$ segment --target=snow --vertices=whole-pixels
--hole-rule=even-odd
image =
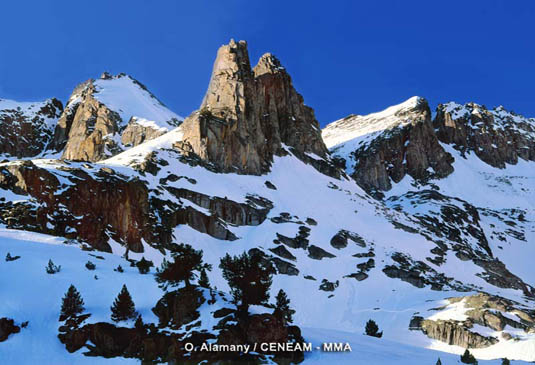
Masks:
[[[447,305],[446,308],[431,316],[427,319],[434,320],[447,320],[464,321],[469,317],[465,314],[470,308],[465,308],[465,299],[461,300],[461,301],[453,303]],[[445,301],[448,303],[450,301]]]
[[[326,146],[330,149],[350,140],[369,134],[386,130],[398,125],[402,126],[410,123],[410,120],[401,120],[399,113],[406,110],[410,110],[414,108],[422,101],[422,97],[414,96],[397,105],[391,106],[382,111],[363,116],[361,115],[353,115],[333,122],[327,125],[322,131],[322,136],[325,142]]]
[[[109,79],[99,79],[94,82],[96,90],[94,97],[112,110],[118,112],[124,124],[129,122],[132,117],[135,117],[137,123],[142,125],[154,127],[157,129],[162,129],[169,130],[176,126],[176,122],[184,118],[171,111],[150,93],[144,89],[128,75],[124,76],[120,75]]]
[[[348,168],[347,171],[351,175],[355,161],[352,153],[358,149],[367,145],[383,132],[407,125],[413,122],[411,119],[403,116],[404,113],[413,109],[425,100],[419,96],[414,96],[402,103],[389,107],[382,111],[363,116],[361,115],[351,115],[347,117],[328,124],[322,131],[322,137],[327,147],[333,155],[346,159]]]
[[[117,255],[98,252],[105,260],[100,260],[76,247],[63,244],[60,238],[34,233],[0,229],[0,256],[4,257],[9,252],[13,255],[20,255],[21,259],[11,262],[0,261],[0,284],[4,293],[9,293],[0,304],[0,314],[15,319],[18,324],[28,320],[30,325],[0,344],[0,357],[6,363],[29,364],[41,363],[62,364],[138,364],[138,360],[115,358],[110,359],[85,357],[82,349],[70,355],[57,338],[58,319],[61,300],[69,285],[74,284],[84,299],[86,312],[92,314],[88,322],[109,321],[111,303],[125,283],[136,305],[136,310],[142,314],[144,321],[156,323],[156,319],[150,310],[163,293],[157,286],[152,274],[142,275],[125,260]],[[360,313],[347,313],[348,319],[356,314],[363,320],[374,317],[386,334],[381,340],[363,335],[363,324],[352,331],[342,331],[333,325],[329,328],[305,326],[302,331],[306,341],[313,344],[314,351],[306,354],[304,364],[321,364],[331,361],[338,364],[389,364],[393,361],[399,364],[434,363],[439,356],[445,364],[457,361],[458,356],[427,349],[417,345],[422,343],[432,347],[433,343],[420,333],[405,331],[411,338],[401,342],[395,336],[389,335],[391,318],[398,322],[400,314],[410,315],[413,310],[375,310],[371,308]],[[395,301],[390,300],[379,304],[369,299],[370,305],[377,306],[390,302],[393,307],[410,303],[410,298],[420,290],[398,282],[412,293],[402,293],[406,290],[400,290]],[[352,352],[326,353],[315,348],[327,342],[350,343]],[[44,269],[49,259],[61,267],[61,271],[53,275],[47,274]],[[220,307],[210,307],[205,303],[200,309],[202,319],[211,318],[206,311],[214,311]],[[83,265],[89,260],[96,264],[96,270],[88,271]],[[317,298],[306,297],[302,299],[317,307]],[[214,323],[202,321],[201,327],[206,329],[211,328]],[[292,291],[292,303],[299,295],[300,291]],[[124,273],[113,271],[119,264],[123,267]],[[366,291],[362,291],[357,303],[364,300]],[[309,323],[321,323],[321,318],[317,317]],[[329,308],[343,308],[333,305]],[[528,346],[520,342],[518,346]],[[495,361],[488,364],[499,364]]]
[[[466,318],[464,302],[450,303],[447,298],[470,295],[480,290],[526,303],[522,291],[495,287],[478,276],[483,269],[470,261],[461,261],[450,249],[441,267],[429,262],[430,250],[437,246],[421,235],[397,229],[390,222],[395,221],[417,229],[413,217],[436,209],[431,205],[412,206],[409,200],[403,201],[403,211],[397,212],[391,205],[374,200],[351,180],[337,180],[320,173],[294,156],[274,157],[271,172],[261,176],[216,173],[180,162],[180,153],[172,149],[173,144],[182,139],[183,131],[178,127],[163,135],[96,164],[69,162],[69,167],[82,169],[92,176],[102,167],[112,168],[119,174],[145,181],[152,194],[205,213],[210,212],[185,199],[178,199],[168,192],[160,181],[172,173],[181,178],[166,183],[168,187],[189,189],[213,197],[222,197],[243,204],[252,193],[274,202],[268,217],[260,226],[227,226],[239,239],[231,242],[219,240],[185,225],[177,226],[173,231],[174,242],[189,243],[204,252],[204,260],[214,266],[209,274],[210,282],[220,290],[230,291],[218,266],[220,258],[226,254],[236,255],[255,247],[267,250],[276,246],[273,241],[277,233],[293,238],[304,223],[277,224],[269,219],[287,212],[303,223],[310,217],[318,223],[310,226],[309,242],[337,256],[318,260],[311,259],[306,250],[287,248],[297,259],[292,263],[300,271],[298,276],[275,275],[270,297],[282,289],[286,291],[296,312],[294,320],[302,328],[305,339],[317,343],[333,340],[351,343],[352,353],[326,353],[315,351],[307,355],[305,364],[334,363],[398,364],[435,363],[439,356],[444,364],[456,362],[463,349],[438,343],[418,331],[409,331],[409,322],[415,314],[428,318],[462,320]],[[30,319],[30,326],[0,345],[0,357],[20,360],[24,343],[35,344],[36,348],[27,363],[34,363],[43,358],[50,358],[56,363],[93,363],[79,352],[70,356],[56,338],[60,298],[72,281],[80,291],[93,321],[108,319],[111,302],[125,282],[145,321],[156,321],[150,310],[162,294],[151,275],[140,275],[122,257],[126,250],[119,242],[109,241],[113,253],[100,253],[106,260],[97,260],[75,246],[64,245],[62,239],[33,233],[5,229],[0,229],[0,259],[8,252],[23,258],[8,264],[0,261],[0,286],[10,294],[10,300],[0,304],[0,316],[14,317],[19,323]],[[531,163],[522,162],[502,170],[489,167],[472,154],[464,158],[448,146],[444,146],[455,158],[455,172],[446,179],[432,181],[443,194],[467,200],[482,208],[520,208],[530,211],[525,218],[533,221],[533,182],[535,177]],[[401,251],[413,260],[426,262],[431,268],[472,288],[474,292],[434,291],[429,286],[417,288],[404,281],[387,277],[383,272],[385,266],[394,264],[391,255]],[[412,98],[367,120],[354,129],[341,123],[331,130],[332,142],[342,146],[361,141],[398,123],[396,114],[414,106],[420,99]],[[533,277],[532,258],[535,254],[533,231],[525,241],[511,240],[509,250],[498,250],[498,240],[489,240],[493,252],[526,281]],[[535,361],[534,338],[524,334],[519,341],[501,341],[492,347],[472,351],[479,359],[503,358]],[[346,248],[336,249],[329,242],[341,228],[357,233],[367,242],[364,248],[350,242]],[[66,164],[53,160],[38,159],[34,163],[54,174],[66,189],[70,183],[70,172],[61,170]],[[155,175],[138,173],[132,166],[142,161],[152,152],[167,162]],[[366,273],[370,276],[362,282],[345,276],[358,271],[356,265],[369,259],[353,257],[358,253],[368,253],[373,248],[375,267]],[[130,258],[139,259],[143,257],[159,264],[166,255],[143,241],[144,253],[129,253]],[[387,193],[387,198],[428,187],[419,187],[408,176]],[[385,333],[381,340],[362,335],[367,319],[374,319]],[[480,214],[482,228],[487,236],[501,220]],[[63,270],[55,275],[47,275],[43,269],[50,257]],[[340,283],[334,292],[320,291],[319,286],[323,279]],[[0,190],[0,198],[23,200],[28,198]],[[95,272],[88,272],[84,266],[88,259],[97,265]],[[126,271],[122,274],[112,271],[119,263]],[[31,302],[36,294],[44,298],[39,304]],[[267,189],[265,181],[273,183],[278,190]],[[113,95],[111,88],[96,95]],[[121,360],[99,359],[103,364]],[[209,328],[212,323],[203,321],[202,328]],[[106,84],[120,79],[96,81]],[[318,280],[303,279],[309,274]],[[458,184],[469,180],[472,184]]]
[[[143,321],[156,323],[157,319],[151,310],[155,303],[155,298],[161,297],[162,291],[158,287],[152,275],[139,275],[137,268],[130,267],[127,261],[116,255],[98,252],[105,260],[97,259],[87,252],[76,247],[63,244],[63,239],[41,234],[1,228],[0,233],[0,286],[4,294],[0,303],[0,317],[13,318],[19,324],[27,320],[30,324],[19,333],[10,336],[7,341],[0,343],[0,357],[2,363],[19,364],[93,364],[97,363],[116,364],[134,364],[140,362],[121,358],[109,359],[99,359],[83,356],[83,349],[70,355],[57,338],[61,300],[71,283],[79,290],[85,303],[86,312],[92,314],[88,322],[110,321],[110,307],[122,286],[126,284],[136,305],[136,309],[143,317]],[[61,272],[51,275],[44,271],[49,259],[61,267]],[[9,251],[12,256],[19,255],[20,259],[10,262],[2,260]],[[84,264],[89,260],[96,264],[96,268],[93,272],[86,269]],[[113,271],[119,264],[123,267],[124,273]],[[98,275],[98,280],[94,280],[94,275]]]
[[[43,117],[41,122],[41,118],[36,122],[34,119],[43,107],[44,107],[51,103],[51,98],[43,101],[27,102],[23,102],[6,99],[0,99],[0,114],[11,111],[15,110],[25,115],[28,122],[30,122],[42,124],[45,130],[45,133],[53,133],[57,122],[57,118],[47,118]]]

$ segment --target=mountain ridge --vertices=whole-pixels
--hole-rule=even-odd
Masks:
[[[76,88],[62,115],[65,139],[70,151],[20,159],[13,156],[0,163],[0,242],[0,255],[22,253],[20,260],[0,266],[4,278],[16,269],[17,282],[4,281],[15,305],[0,304],[0,315],[15,319],[17,324],[30,319],[30,327],[0,344],[0,352],[23,357],[22,346],[7,351],[2,346],[42,336],[57,339],[56,325],[38,320],[23,289],[39,281],[59,298],[47,298],[47,306],[38,310],[41,317],[56,319],[60,292],[67,290],[64,272],[40,279],[49,256],[61,266],[63,249],[80,260],[96,260],[94,255],[103,250],[104,260],[88,278],[83,262],[64,264],[71,282],[82,285],[95,317],[85,321],[83,329],[96,330],[108,309],[90,284],[99,279],[106,297],[122,285],[121,273],[112,269],[117,264],[128,267],[144,258],[158,265],[171,257],[178,243],[190,243],[214,269],[208,273],[209,281],[223,293],[230,291],[218,263],[227,254],[256,253],[275,267],[271,297],[283,288],[296,311],[295,321],[306,337],[318,338],[318,331],[330,336],[336,331],[350,331],[356,344],[369,343],[358,339],[368,319],[375,319],[384,333],[375,346],[396,344],[427,359],[441,355],[426,348],[461,354],[467,347],[480,359],[508,358],[526,361],[535,361],[535,285],[532,267],[535,213],[533,202],[535,187],[530,148],[532,120],[497,110],[495,115],[479,107],[475,117],[451,104],[441,108],[443,116],[433,118],[426,99],[416,97],[373,117],[353,116],[345,122],[375,122],[369,133],[344,135],[344,129],[328,128],[336,142],[324,144],[312,111],[307,108],[279,61],[269,54],[261,57],[260,67],[250,68],[245,42],[232,42],[219,50],[205,101],[182,123],[159,135],[141,137],[146,131],[132,129],[130,144],[120,142],[133,120],[130,110],[115,110],[95,97],[94,81]],[[159,299],[143,297],[145,287],[153,295],[160,292],[147,275],[131,293],[145,320],[162,336],[167,330],[150,311]],[[200,311],[201,324],[189,321],[187,332],[204,329],[213,319],[209,305]],[[64,345],[36,350],[42,356],[63,357]],[[511,152],[498,154],[492,143],[513,138]],[[305,354],[305,362],[328,359],[324,353]],[[346,356],[347,363],[356,363],[364,347]],[[481,141],[494,117],[501,125]],[[83,342],[80,347],[100,354],[90,342]],[[127,270],[129,289],[137,273]],[[113,76],[104,74],[101,82],[113,82]],[[206,329],[220,342],[220,333]],[[100,128],[101,139],[90,137]],[[105,144],[113,142],[120,148],[111,149]],[[72,151],[80,158],[68,159]],[[32,265],[25,274],[23,265]],[[75,359],[85,358],[79,351]],[[523,127],[514,129],[517,120]]]

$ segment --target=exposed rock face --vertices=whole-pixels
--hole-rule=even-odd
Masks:
[[[450,144],[462,154],[473,152],[483,161],[495,167],[504,168],[506,163],[516,164],[519,158],[529,161],[535,160],[535,119],[523,117],[500,107],[488,111],[484,106],[473,103],[462,105],[454,103],[439,104],[435,119],[431,124],[431,114],[427,103],[424,98],[414,97],[401,104],[389,108],[381,112],[364,116],[352,115],[328,125],[322,132],[323,136],[337,163],[345,168],[355,179],[359,185],[369,192],[386,191],[408,174],[418,182],[425,182],[431,178],[443,178],[453,172],[453,157],[443,149],[439,142]]]
[[[463,154],[470,151],[475,153],[480,159],[494,167],[505,168],[505,164],[516,164],[519,158],[535,161],[535,119],[523,117],[507,111],[502,106],[489,111],[483,106],[473,103],[462,105],[454,103],[440,104],[437,109],[437,113],[434,124],[437,129],[437,136],[441,141],[452,145]]]
[[[254,69],[251,68],[246,42],[231,42],[219,49],[208,89],[200,108],[186,119],[183,124],[184,133],[182,149],[186,152],[192,151],[201,158],[213,164],[221,171],[258,175],[269,171],[274,155],[287,155],[283,145],[290,147],[295,154],[305,160],[314,159],[305,154],[312,153],[319,160],[328,158],[328,152],[322,140],[319,128],[312,109],[304,105],[302,96],[296,92],[292,85],[291,78],[273,55],[265,54]]]
[[[63,110],[62,103],[56,99],[50,99],[44,102],[28,103],[30,102],[21,103],[13,101],[0,99],[0,155],[4,154],[8,157],[15,157],[19,158],[28,157],[33,157],[43,152],[52,141],[55,125]]]
[[[144,125],[139,122],[137,118],[132,117],[126,127],[122,133],[121,138],[121,143],[126,146],[136,146],[144,142],[158,137],[166,133],[168,131],[165,129],[160,129],[154,128],[150,126]]]
[[[287,326],[282,320],[271,314],[259,314],[251,315],[246,318],[242,318],[226,317],[238,322],[234,325],[226,325],[219,334],[217,340],[217,344],[223,345],[244,344],[248,344],[252,345],[262,343],[285,343],[300,344],[304,341],[301,335],[301,330],[296,326]],[[298,350],[290,352],[277,352],[271,354],[275,356],[276,363],[298,363],[303,361],[303,352]],[[229,358],[234,363],[241,363],[244,359],[234,355],[237,357]],[[268,354],[271,352],[262,352],[260,349],[260,353]]]
[[[88,81],[81,83],[75,87],[56,126],[53,140],[51,144],[51,148],[57,151],[62,151],[67,143],[71,127],[78,107],[83,99],[86,88],[88,87],[92,80],[88,80]]]
[[[85,240],[95,248],[105,251],[111,250],[107,242],[111,236],[118,242],[122,242],[132,251],[141,253],[143,249],[141,241],[153,242],[149,213],[148,192],[146,186],[138,180],[127,181],[115,175],[113,171],[100,170],[94,177],[82,170],[65,168],[66,172],[72,173],[70,178],[72,185],[68,185],[64,191],[60,190],[61,185],[57,177],[46,169],[37,167],[30,161],[0,167],[0,187],[10,189],[22,195],[28,195],[39,203],[34,207],[31,202],[26,203],[29,208],[34,210],[26,218],[17,214],[17,203],[8,202],[0,205],[0,219],[13,228],[24,228],[46,233]]]
[[[461,321],[452,319],[448,320],[435,320],[427,319],[417,316],[413,317],[409,325],[409,329],[414,330],[421,330],[429,337],[444,342],[450,345],[456,345],[465,348],[482,348],[490,346],[498,342],[498,338],[480,335],[477,330],[472,331],[475,324],[485,327],[495,331],[503,331],[506,325],[529,332],[533,331],[535,327],[535,322],[533,315],[524,310],[517,308],[518,304],[506,299],[489,295],[484,293],[480,293],[472,296],[451,298],[448,300],[450,304],[462,305],[465,309],[466,320]],[[516,315],[517,320],[513,319]]]
[[[58,151],[63,150],[62,158],[71,160],[98,161],[117,154],[126,148],[131,147],[162,135],[180,124],[181,117],[170,111],[138,81],[125,74],[114,76],[104,73],[99,80],[91,79],[79,85],[75,88],[59,121],[56,129],[52,146]]]
[[[55,168],[49,169],[39,167],[30,161],[6,163],[0,166],[0,188],[10,190],[17,194],[29,196],[27,201],[7,202],[0,201],[0,222],[11,228],[25,229],[70,238],[78,238],[85,241],[95,248],[110,252],[110,247],[107,243],[110,237],[134,252],[143,252],[142,240],[149,244],[166,246],[173,241],[172,229],[178,225],[186,224],[198,231],[223,240],[234,240],[238,238],[229,230],[229,226],[258,225],[264,221],[272,207],[272,203],[267,199],[251,195],[247,196],[247,203],[239,203],[222,197],[211,197],[188,189],[168,187],[163,180],[161,188],[176,199],[163,201],[150,191],[143,181],[136,179],[129,179],[108,168],[103,168],[97,171],[88,166],[88,170],[80,168],[72,168],[66,163]]]
[[[432,177],[444,177],[453,172],[453,158],[440,145],[434,131],[431,121],[431,114],[427,101],[422,98],[417,98],[412,107],[399,110],[395,115],[399,120],[399,124],[373,139],[369,144],[365,144],[354,152],[355,162],[353,176],[359,185],[368,191],[377,190],[390,190],[393,182],[397,183],[407,174],[418,180],[426,180]]]
[[[88,161],[97,161],[113,154],[112,150],[116,152],[118,147],[113,139],[107,137],[119,131],[119,127],[121,119],[118,113],[113,111],[93,97],[95,90],[94,84],[90,81],[83,92],[81,97],[83,99],[77,107],[70,128],[66,145],[62,156],[64,159]],[[65,116],[66,121],[69,117]],[[57,134],[61,135],[62,131]]]
[[[450,345],[454,345],[466,348],[482,348],[490,346],[498,342],[497,338],[483,336],[476,332],[472,332],[466,327],[460,324],[441,320],[435,321],[427,320],[423,320],[421,324],[422,330],[428,337],[444,342]]]

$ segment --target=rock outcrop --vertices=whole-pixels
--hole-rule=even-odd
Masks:
[[[434,132],[431,122],[431,114],[427,101],[420,98],[411,110],[405,110],[397,116],[408,123],[402,127],[398,127],[374,139],[369,146],[355,152],[355,156],[357,160],[353,176],[359,185],[367,190],[374,188],[381,190],[390,190],[392,181],[397,183],[407,174],[418,180],[426,180],[432,177],[444,177],[454,171],[452,165],[453,159],[439,144]]]
[[[307,162],[323,161],[325,171],[329,171],[328,152],[322,140],[319,125],[314,116],[313,110],[304,104],[302,96],[295,91],[290,77],[279,61],[270,53],[263,55],[257,65],[251,70],[246,41],[235,42],[232,40],[229,44],[221,47],[218,52],[208,90],[199,110],[190,115],[183,123],[184,132],[182,150],[186,153],[194,153],[202,159],[213,164],[220,171],[259,175],[269,171],[274,156],[286,155],[290,151]],[[329,173],[337,174],[334,169]]]
[[[449,298],[448,303],[455,305],[462,305],[466,319],[462,320],[444,319],[432,320],[417,316],[413,317],[409,325],[410,330],[420,330],[429,337],[446,343],[466,348],[482,348],[490,346],[498,342],[498,338],[482,335],[482,327],[486,327],[489,331],[503,331],[506,325],[529,333],[535,331],[535,319],[532,314],[523,309],[518,309],[519,305],[507,299],[483,293],[464,297]],[[443,311],[446,307],[436,309]],[[474,325],[480,325],[477,330]]]
[[[497,338],[482,335],[476,332],[471,332],[467,326],[465,325],[443,320],[434,321],[428,320],[423,320],[421,324],[422,331],[429,337],[446,343],[449,345],[454,345],[466,348],[482,348],[490,346],[498,342]]]
[[[134,252],[143,252],[142,241],[159,247],[169,245],[174,239],[172,231],[178,225],[188,225],[198,231],[219,239],[232,241],[239,238],[229,230],[229,226],[256,226],[264,222],[273,205],[269,200],[255,195],[248,195],[244,204],[220,197],[213,197],[187,189],[171,187],[162,179],[160,188],[174,199],[164,200],[157,198],[162,193],[149,190],[145,182],[136,178],[130,179],[106,167],[96,170],[89,163],[83,168],[72,168],[66,161],[49,169],[38,166],[29,160],[0,164],[0,188],[28,197],[27,200],[0,202],[0,223],[6,224],[10,228],[23,229],[85,241],[98,250],[111,251],[108,241],[112,238]]]
[[[149,125],[144,125],[142,121],[135,117],[132,117],[123,131],[121,135],[121,142],[124,146],[129,147],[136,146],[144,142],[158,137],[166,133],[168,129],[160,128],[155,128]]]
[[[5,318],[0,318],[0,342],[6,341],[11,334],[14,334],[20,332],[20,327],[16,325],[15,324],[14,320],[9,318],[3,317]]]
[[[54,136],[52,146],[57,151],[63,150],[62,159],[88,161],[98,161],[114,155],[126,149],[162,135],[180,124],[181,118],[169,110],[143,85],[136,80],[125,74],[114,76],[105,73],[97,80],[91,79],[77,86],[74,90],[57,125]]]
[[[369,192],[381,196],[380,192],[389,190],[406,175],[410,175],[419,183],[425,183],[430,179],[446,177],[453,172],[453,157],[441,146],[440,142],[451,145],[464,155],[472,151],[483,161],[494,167],[505,168],[505,164],[516,164],[519,158],[529,161],[535,161],[535,119],[522,117],[501,107],[489,110],[483,106],[473,103],[462,105],[454,103],[441,104],[437,107],[436,118],[431,123],[431,115],[427,101],[419,97],[413,97],[405,102],[380,112],[364,116],[352,115],[328,125],[322,133],[336,163],[347,170],[360,186]]]
[[[68,184],[62,185],[57,176],[46,169],[38,167],[30,161],[19,163],[0,166],[0,188],[6,188],[22,195],[28,195],[31,199],[26,202],[12,202],[0,203],[0,220],[11,228],[25,229],[72,238],[78,238],[89,243],[92,247],[105,251],[112,251],[108,243],[110,237],[122,243],[134,252],[143,252],[142,239],[153,243],[151,221],[149,214],[148,191],[145,185],[138,180],[126,180],[115,174],[112,170],[104,168],[92,175],[83,170],[64,167],[62,172],[68,176]],[[25,215],[19,212],[25,206]]]
[[[201,290],[197,289],[194,287],[186,287],[175,291],[165,293],[163,297],[158,301],[156,305],[152,310],[159,319],[159,327],[168,327],[174,329],[178,329],[185,324],[189,323],[199,318],[200,314],[198,310],[201,304],[206,301]]]
[[[66,113],[72,113],[70,108],[76,108],[69,130],[68,137],[62,157],[63,159],[86,161],[97,161],[119,152],[119,148],[113,138],[109,138],[119,131],[119,127],[122,122],[120,116],[117,112],[111,110],[105,105],[94,98],[95,88],[92,79],[86,83],[82,93],[80,96],[81,100],[77,106],[70,106]],[[62,117],[62,124],[64,118],[67,124],[69,116]],[[58,137],[63,132],[57,132]],[[64,128],[62,125],[58,128]]]
[[[18,102],[0,99],[0,156],[13,157],[19,158],[32,157],[44,152],[53,139],[54,129],[58,119],[63,111],[62,103],[58,100],[54,98],[41,102],[30,103],[28,102]]]
[[[453,102],[439,105],[434,123],[439,140],[448,144],[452,144],[454,148],[460,151],[463,155],[468,152],[474,152],[481,160],[494,167],[505,168],[505,164],[516,164],[519,158],[529,161],[535,161],[535,119],[522,117],[512,112],[508,112],[501,106],[492,110],[488,110],[484,106],[473,103],[462,105]]]

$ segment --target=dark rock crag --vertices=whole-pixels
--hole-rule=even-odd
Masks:
[[[354,152],[355,160],[354,172],[352,176],[361,187],[370,192],[376,190],[380,191],[391,190],[392,182],[396,183],[400,181],[407,175],[421,181],[425,181],[432,177],[437,178],[444,177],[453,172],[453,157],[442,148],[436,135],[431,120],[431,113],[427,101],[419,97],[412,108],[400,110],[396,116],[400,121],[399,125],[381,134],[371,141],[370,145],[365,145]]]
[[[63,112],[63,104],[58,100],[54,98],[43,102],[37,103],[21,103],[9,102],[10,107],[4,104],[0,98],[0,154],[18,158],[33,157],[38,155],[46,150],[48,146],[52,143],[54,131],[54,126],[57,120]]]
[[[199,110],[191,114],[183,123],[184,136],[180,148],[185,153],[193,153],[202,159],[211,163],[220,171],[259,175],[268,172],[273,161],[273,157],[286,155],[290,151],[300,158],[331,175],[339,175],[338,170],[331,166],[327,149],[322,139],[319,124],[315,119],[313,110],[304,104],[302,96],[295,91],[290,77],[279,61],[270,53],[264,55],[252,70],[245,41],[236,42],[232,40],[229,44],[221,47],[218,52],[208,90]]]
[[[507,111],[502,106],[490,111],[484,106],[473,103],[463,105],[450,103],[439,105],[434,123],[440,141],[451,145],[462,153],[473,152],[483,161],[494,167],[505,168],[505,164],[516,164],[519,158],[528,161],[535,161],[535,119],[528,119]]]

